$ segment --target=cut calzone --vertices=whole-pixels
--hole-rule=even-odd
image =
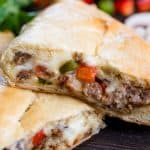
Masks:
[[[115,111],[128,112],[134,108],[150,104],[150,46],[146,43],[129,29],[109,16],[100,11],[94,6],[90,6],[78,1],[73,1],[69,2],[61,2],[48,8],[30,23],[23,28],[21,34],[11,43],[9,47],[2,56],[1,60],[3,69],[9,80],[11,85],[41,91],[53,93],[58,93],[77,97],[93,104],[98,108],[103,107]]]
[[[89,106],[71,98],[63,96],[52,95],[40,94],[36,94],[30,91],[22,90],[0,85],[0,138],[0,149],[21,150],[41,149],[58,150],[69,150],[73,148],[93,135],[98,133],[99,129],[105,126],[102,121],[102,115],[98,114]]]
[[[103,116],[103,112],[99,112],[99,114],[87,105],[75,99],[63,96],[42,94],[38,94],[30,91],[13,88],[7,86],[7,82],[3,76],[3,73],[0,68],[0,123],[0,149],[5,150],[28,150],[35,149],[39,150],[43,149],[54,150],[69,150],[75,147],[91,137],[93,135],[99,132],[99,130],[105,127],[105,125],[102,120]],[[4,46],[5,48],[9,44],[9,40],[5,40],[6,42],[0,41],[1,48],[0,55],[4,50]],[[0,35],[3,39],[8,36],[4,33]]]

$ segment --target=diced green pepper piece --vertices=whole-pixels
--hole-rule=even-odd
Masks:
[[[38,78],[38,82],[41,84],[45,85],[45,84],[49,85],[47,84],[53,84],[49,81],[41,78]]]
[[[78,65],[74,60],[70,60],[68,61],[60,67],[60,72],[63,74],[70,71],[75,70],[78,66]]]

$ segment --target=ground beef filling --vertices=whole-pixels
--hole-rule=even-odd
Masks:
[[[30,79],[33,74],[33,71],[31,70],[23,70],[21,71],[17,74],[16,79],[18,82],[23,81],[29,79]]]
[[[82,95],[83,97],[87,96],[87,99],[92,99],[93,102],[97,104],[97,101],[99,101],[99,104],[113,109],[117,109],[120,110],[125,108],[131,109],[134,107],[136,107],[147,104],[150,104],[150,88],[145,89],[139,86],[132,86],[134,85],[128,83],[124,83],[121,79],[119,82],[117,78],[117,80],[115,78],[110,80],[108,79],[99,79],[94,81],[96,82],[88,83],[82,82],[77,79],[76,76],[75,72],[70,72],[63,75],[60,75],[57,79],[56,83],[62,90],[62,88],[67,89],[69,93],[70,92],[74,93],[74,95]],[[35,76],[39,78],[38,82],[42,84],[47,85],[52,84],[51,79],[51,78],[55,76],[54,74],[44,69],[44,72],[37,75]],[[17,79],[20,83],[20,81],[24,81],[31,78],[31,77],[36,74],[31,70],[23,70],[17,75]],[[118,85],[113,85],[115,84],[115,81]]]
[[[30,59],[32,58],[32,55],[28,54],[29,53],[22,52],[18,51],[20,52],[16,52],[14,57],[13,62],[17,65],[21,65],[25,63]]]
[[[125,108],[132,109],[132,107],[137,106],[145,105],[146,104],[150,104],[150,88],[144,88],[141,86],[134,85],[132,82],[126,82],[124,78],[121,78],[114,74],[110,72],[106,73],[106,76],[105,75],[101,76],[101,72],[105,73],[102,69],[98,70],[96,66],[88,66],[83,60],[83,55],[79,53],[74,53],[73,58],[61,66],[60,67],[60,75],[55,75],[55,74],[51,69],[39,64],[35,65],[32,70],[23,70],[19,72],[16,76],[16,80],[20,82],[23,82],[35,76],[38,80],[37,82],[48,86],[53,83],[54,84],[58,85],[61,89],[63,88],[69,92],[71,91],[74,95],[85,97],[91,101],[97,104],[98,104],[97,101],[99,101],[99,104],[113,109],[117,109],[120,110]],[[21,52],[16,52],[14,58],[14,62],[18,65],[26,63],[30,59],[34,57],[29,54]],[[100,72],[100,75],[98,75],[98,72]]]
[[[93,102],[97,104],[97,100],[98,101],[103,105],[116,110],[116,109],[120,110],[127,109],[131,109],[134,107],[136,107],[147,104],[150,104],[150,88],[144,89],[142,87],[134,86],[131,84],[124,83],[121,79],[120,81],[114,77],[115,78],[110,80],[108,79],[99,79],[101,78],[96,79],[96,81],[92,83],[84,83],[80,82],[81,84],[82,89],[81,87],[80,93],[83,95],[84,98],[86,96],[87,98],[92,99]],[[73,90],[74,92],[75,93],[79,91],[74,91],[76,88],[76,84],[73,84],[75,85],[74,88],[72,83],[73,83],[77,80],[74,76],[73,73],[68,73],[59,77],[59,83],[58,81],[59,86],[66,88],[69,90],[71,89],[71,93]],[[116,81],[117,85],[114,85]]]

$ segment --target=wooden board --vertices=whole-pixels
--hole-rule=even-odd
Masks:
[[[136,125],[134,124],[126,123],[117,119],[108,118],[107,117],[106,122],[108,126],[107,128],[103,130],[97,135],[77,148],[75,149],[78,150],[150,150],[150,127]]]

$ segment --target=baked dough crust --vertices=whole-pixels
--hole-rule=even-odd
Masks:
[[[28,107],[30,106],[35,98],[35,94],[29,91],[13,88],[8,87],[1,85],[0,86],[0,126],[0,149],[11,144],[17,140],[20,139],[25,136],[25,133],[23,128],[21,125],[20,121],[19,121]]]

